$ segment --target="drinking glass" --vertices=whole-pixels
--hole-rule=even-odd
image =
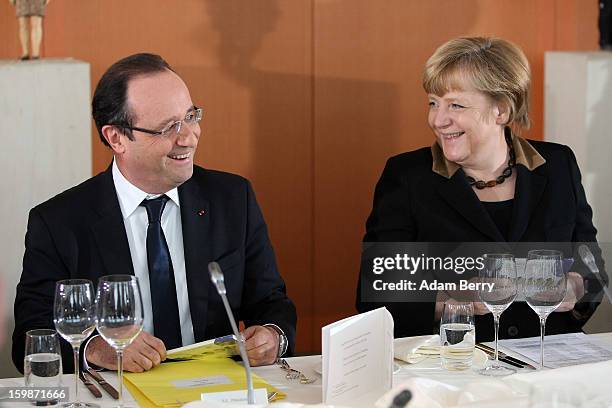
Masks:
[[[79,352],[81,344],[91,335],[95,327],[95,310],[93,286],[91,281],[84,279],[70,279],[56,282],[55,298],[54,301],[54,321],[57,332],[72,346],[74,358],[74,376],[75,394],[74,401],[63,405],[64,407],[77,408],[85,408],[85,407],[96,408],[100,406],[96,404],[80,402],[78,392],[78,385],[80,365]]]
[[[540,349],[541,353],[540,364],[542,369],[544,366],[544,346],[545,326],[547,317],[557,308],[565,297],[567,284],[566,276],[563,269],[563,261],[561,252],[553,250],[533,250],[528,252],[527,260],[525,268],[525,276],[523,282],[523,288],[526,300],[530,307],[535,311],[539,318],[541,331],[540,342]]]
[[[26,332],[25,346],[24,371],[25,386],[35,388],[49,387],[58,389],[61,385],[62,366],[61,361],[61,351],[59,341],[55,330],[49,329],[37,329]],[[59,399],[49,398],[40,398],[31,402],[35,405],[41,406],[56,405]]]
[[[465,370],[471,368],[475,345],[475,336],[474,311],[472,302],[456,302],[451,300],[445,303],[440,324],[441,357],[442,367],[451,371]]]
[[[480,283],[485,283],[492,284],[492,287],[486,288],[481,285],[478,293],[481,300],[487,308],[493,314],[495,337],[495,352],[493,364],[479,371],[480,374],[492,376],[502,376],[514,373],[517,370],[500,365],[498,357],[498,337],[500,316],[511,304],[515,300],[517,293],[517,276],[515,260],[514,256],[510,254],[485,254],[483,258],[484,267],[479,272],[479,279]]]
[[[100,278],[96,298],[96,322],[97,330],[107,343],[116,350],[117,360],[119,407],[123,407],[123,351],[136,337],[141,332],[144,318],[140,289],[138,280],[135,276],[127,275],[110,275]]]

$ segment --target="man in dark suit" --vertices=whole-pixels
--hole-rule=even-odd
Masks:
[[[184,82],[160,56],[149,54],[137,54],[118,61],[103,75],[95,91],[92,104],[93,116],[102,142],[113,150],[114,161],[106,171],[32,209],[29,217],[22,276],[17,288],[12,358],[18,369],[23,367],[25,331],[36,328],[53,327],[53,305],[55,282],[62,279],[87,278],[96,283],[101,276],[112,274],[134,274],[139,278],[145,315],[144,330],[124,352],[124,368],[137,372],[150,369],[165,359],[165,350],[232,333],[220,296],[209,280],[207,266],[210,261],[217,261],[224,272],[229,302],[237,319],[244,321],[247,352],[253,365],[269,364],[294,347],[296,313],[294,305],[286,295],[284,282],[279,274],[264,220],[249,182],[242,177],[194,166],[193,160],[200,134],[201,109],[195,106]],[[115,351],[100,337],[92,337],[82,354],[91,364],[110,369],[116,368]],[[73,370],[70,347],[62,341],[64,371]]]

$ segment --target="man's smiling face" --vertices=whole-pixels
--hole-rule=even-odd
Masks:
[[[201,131],[198,123],[182,123],[180,134],[173,134],[165,136],[148,134],[137,130],[132,131],[133,140],[128,139],[127,134],[122,137],[122,151],[115,151],[117,164],[123,175],[135,186],[148,193],[164,193],[182,184],[193,175],[193,160]],[[132,126],[157,131],[176,121],[181,120],[194,111],[194,106],[185,83],[173,72],[168,70],[158,73],[136,77],[129,81],[127,92],[127,107],[133,119]]]

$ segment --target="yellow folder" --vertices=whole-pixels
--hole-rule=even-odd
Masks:
[[[141,407],[178,407],[188,402],[200,400],[202,393],[230,391],[246,389],[246,381],[244,367],[240,364],[230,359],[213,357],[204,359],[164,363],[149,371],[141,373],[125,373],[124,377],[126,386],[134,398]],[[285,398],[285,394],[281,393],[257,375],[253,375],[253,382],[254,388],[266,388],[268,393],[273,392],[277,393],[275,400]]]
[[[167,353],[167,358],[174,360],[182,360],[205,359],[216,357],[230,357],[238,354],[238,349],[233,336],[224,336],[211,340],[209,340],[170,350]]]

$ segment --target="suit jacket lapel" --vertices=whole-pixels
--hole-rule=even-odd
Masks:
[[[458,212],[473,226],[490,239],[499,242],[505,240],[495,225],[466,180],[463,170],[459,168],[451,178],[442,183],[438,189],[438,192],[444,200]]]
[[[511,223],[509,241],[512,242],[518,242],[524,234],[526,230],[533,212],[542,197],[547,182],[547,178],[544,174],[539,174],[538,170],[530,171],[522,165],[517,165],[515,168],[517,172],[513,213],[513,222]]]
[[[208,273],[208,263],[210,259],[211,243],[206,241],[210,236],[210,223],[209,204],[197,183],[192,178],[178,188],[181,211],[181,217],[187,284],[191,315],[195,340],[200,341],[206,339],[206,320],[208,305],[208,293],[210,281]]]
[[[113,181],[111,166],[105,172],[100,175],[100,186],[96,197],[91,205],[95,211],[99,214],[100,218],[92,224],[91,228],[96,242],[99,249],[102,261],[108,274],[134,274],[133,266],[128,242],[122,215]]]

